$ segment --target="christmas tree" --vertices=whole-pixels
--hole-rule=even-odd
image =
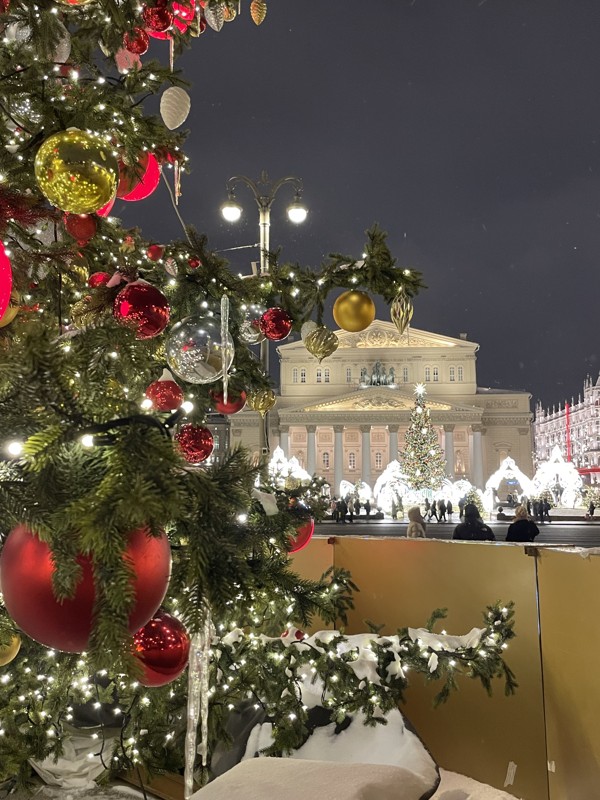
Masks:
[[[445,476],[445,459],[438,441],[437,435],[431,424],[430,412],[425,403],[426,387],[422,384],[417,384],[415,388],[415,407],[411,413],[410,424],[405,436],[405,447],[401,454],[401,462],[403,471],[407,477],[410,487],[416,489],[430,489],[434,491],[440,487]]]
[[[142,764],[153,770],[182,770],[187,751],[186,780],[194,774],[197,723],[205,765],[228,711],[253,697],[274,717],[274,753],[294,747],[305,733],[305,712],[296,692],[298,669],[310,659],[287,655],[280,633],[309,625],[314,614],[327,622],[344,621],[354,587],[347,572],[333,570],[318,581],[301,580],[290,568],[289,554],[307,542],[324,507],[319,482],[287,489],[269,481],[266,470],[238,449],[212,461],[211,413],[234,414],[245,405],[265,415],[276,400],[271,381],[251,349],[256,343],[303,330],[307,350],[321,359],[337,347],[336,337],[321,322],[332,290],[342,288],[361,293],[361,309],[372,304],[368,291],[390,301],[415,296],[422,284],[418,272],[397,267],[380,229],[369,231],[363,260],[335,254],[317,271],[270,260],[269,274],[238,279],[209,248],[207,238],[188,228],[182,241],[157,244],[108,215],[115,197],[139,202],[172,174],[174,202],[186,163],[182,126],[190,103],[179,74],[155,60],[142,60],[154,37],[169,38],[172,58],[208,26],[217,32],[237,15],[237,1],[137,3],[2,0],[3,49],[0,55],[0,123],[5,145],[0,154],[0,401],[4,458],[0,471],[2,605],[0,613],[0,780],[28,780],[31,760],[60,753],[71,726],[99,725],[97,756],[105,767],[118,772]],[[406,681],[386,668],[396,655],[380,643],[381,687],[355,679],[345,657],[333,660],[339,637],[316,646],[310,662],[327,683],[332,713],[342,715],[341,708],[373,708],[373,690],[380,694],[383,710],[397,703]],[[512,682],[499,647],[512,636],[511,609],[494,608],[485,617],[493,643],[481,657],[472,647],[463,663],[486,684],[497,674]],[[433,673],[426,648],[406,643],[402,657],[407,665],[445,679],[443,694],[454,682],[449,650]],[[145,113],[144,98],[161,94],[161,118]],[[258,25],[267,13],[264,0],[252,0],[251,16]]]

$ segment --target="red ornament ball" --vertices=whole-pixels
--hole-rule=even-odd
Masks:
[[[284,309],[277,307],[273,307],[264,312],[259,321],[259,327],[264,336],[271,340],[280,341],[286,338],[289,334],[292,328],[292,320]]]
[[[146,31],[143,28],[137,27],[132,30],[132,33],[126,32],[123,37],[123,43],[125,48],[130,52],[137,55],[143,55],[149,50],[149,37]]]
[[[181,675],[187,665],[189,657],[190,639],[185,627],[178,619],[160,609],[149,622],[134,634],[134,656],[139,660],[143,667],[143,676],[139,679],[142,685],[148,687],[157,687],[165,685],[171,682]]]
[[[170,311],[167,299],[157,288],[144,281],[136,281],[129,284],[119,292],[114,301],[113,316],[119,323],[131,328],[135,331],[136,339],[148,339],[159,335],[169,323]]]
[[[187,424],[182,426],[180,430],[174,437],[178,444],[184,459],[193,464],[204,462],[211,454],[214,447],[214,441],[212,433],[208,428],[191,424]]]
[[[145,392],[145,396],[152,401],[153,406],[159,411],[167,412],[177,410],[181,405],[184,399],[184,395],[180,386],[174,381],[170,379],[159,379],[148,386]]]
[[[289,538],[289,552],[292,553],[297,552],[307,546],[313,536],[315,524],[313,519],[311,518],[304,523],[296,528],[296,536]]]
[[[201,261],[199,258],[195,257],[190,257],[188,260],[188,265],[189,265],[191,269],[196,269],[201,266]]]
[[[59,602],[54,595],[52,584],[54,568],[50,547],[21,523],[8,534],[0,558],[0,579],[6,608],[11,618],[28,636],[49,647],[68,652],[81,652],[87,648],[93,625],[95,596],[92,560],[89,555],[78,554],[77,561],[83,571],[73,597]],[[129,533],[124,557],[132,567],[135,602],[129,616],[128,630],[133,634],[153,616],[165,596],[170,578],[171,558],[169,542],[164,533],[157,537],[151,536],[144,527]]]
[[[95,236],[97,229],[97,223],[95,217],[89,214],[66,214],[64,220],[65,228],[70,235],[77,240],[79,244],[84,245]]]
[[[140,157],[135,171],[127,170],[121,161],[119,167],[119,182],[117,188],[117,197],[127,201],[138,201],[146,198],[154,192],[159,184],[161,173],[161,168],[154,154],[147,152]]]
[[[106,285],[109,281],[111,277],[110,273],[104,272],[96,272],[89,276],[87,283],[90,288],[97,288],[100,286]]]
[[[222,391],[212,390],[209,392],[213,405],[214,410],[218,413],[228,415],[235,414],[244,408],[247,396],[245,391],[236,392],[229,389],[227,403],[224,402],[224,395]]]
[[[165,251],[165,246],[157,244],[151,244],[147,249],[146,254],[149,260],[156,262],[160,260],[163,256]]]
[[[143,20],[150,32],[156,32],[161,33],[166,31],[172,26],[174,17],[172,12],[165,6],[158,5],[153,7],[149,6],[144,6],[142,13]]]

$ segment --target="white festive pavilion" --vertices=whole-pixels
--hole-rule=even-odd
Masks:
[[[294,456],[309,473],[323,475],[336,495],[343,480],[356,484],[359,480],[371,487],[402,448],[414,400],[414,383],[426,383],[428,408],[446,458],[448,479],[467,479],[480,489],[509,454],[528,472],[532,473],[530,393],[478,387],[476,369],[478,344],[467,339],[465,333],[456,338],[412,328],[400,335],[393,323],[377,320],[359,334],[336,330],[340,342],[338,350],[320,364],[299,341],[280,345],[277,349],[280,359],[280,395],[274,411],[269,415],[269,435],[271,447],[279,444],[287,458]],[[260,419],[257,413],[245,410],[232,418],[232,442],[258,452]]]
[[[565,460],[558,445],[554,445],[548,461],[540,462],[532,481],[532,495],[538,496],[545,492],[549,492],[552,496],[555,505],[566,508],[574,508],[582,503],[581,491],[583,487],[583,482],[582,478],[573,462]]]
[[[496,503],[504,502],[504,498],[510,494],[519,498],[523,496],[530,497],[536,494],[532,481],[529,477],[522,472],[511,457],[507,457],[501,464],[498,470],[492,474],[486,482],[483,501],[486,510],[491,511]]]

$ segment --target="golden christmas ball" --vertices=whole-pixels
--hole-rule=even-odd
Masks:
[[[247,393],[246,403],[251,409],[260,413],[263,417],[273,408],[276,403],[276,397],[274,391],[270,389],[261,389]]]
[[[12,662],[19,652],[21,645],[21,639],[19,635],[15,634],[8,645],[0,646],[0,668]]]
[[[305,337],[304,343],[307,350],[318,359],[319,363],[325,358],[333,354],[337,349],[339,345],[339,340],[335,333],[325,326],[318,326]]]
[[[390,316],[392,321],[396,326],[401,335],[408,326],[412,318],[414,309],[410,298],[403,288],[401,289],[392,303],[390,307]]]
[[[101,136],[72,128],[52,135],[43,142],[36,155],[35,162],[35,176],[40,189],[45,196],[53,205],[66,212],[81,214],[96,212],[108,203],[115,195],[118,178],[118,163],[109,142]]]
[[[351,332],[358,332],[367,328],[374,320],[376,311],[374,302],[366,292],[354,290],[350,290],[345,292],[336,299],[333,308],[333,315],[336,323],[344,330]]]
[[[13,291],[10,298],[10,302],[4,313],[0,318],[0,329],[10,324],[17,316],[20,310],[21,299],[19,293],[15,291]]]

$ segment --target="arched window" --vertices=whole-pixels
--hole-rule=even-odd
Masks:
[[[317,383],[321,383],[322,381],[322,371],[319,367],[316,371],[316,381]]]
[[[431,369],[429,366],[425,367],[425,374],[424,378],[425,382],[430,382],[431,380]]]
[[[463,382],[463,375],[464,375],[462,366],[458,366],[457,370],[457,374],[458,382]]]
[[[356,456],[355,452],[350,452],[348,455],[348,462],[349,470],[354,471],[356,468]]]
[[[409,371],[408,367],[404,366],[402,371],[403,377],[403,382],[408,384],[409,380]]]
[[[292,382],[294,383],[298,383],[298,377],[299,375],[297,367],[292,370]]]
[[[347,367],[346,370],[346,383],[351,383],[352,381],[352,371],[351,367]]]
[[[330,381],[330,370],[329,368],[325,368],[324,371],[324,381],[325,383],[329,383]]]
[[[376,452],[375,455],[375,467],[378,471],[382,469],[382,453],[380,452]]]
[[[449,369],[449,381],[451,382],[455,382],[455,367],[453,366],[452,365]]]
[[[306,369],[302,368],[300,371],[300,382],[302,383],[306,383]]]
[[[437,367],[433,367],[433,382],[438,382],[439,380],[439,368]]]
[[[323,452],[322,457],[322,466],[324,470],[329,470],[330,466],[330,457],[329,452]]]

